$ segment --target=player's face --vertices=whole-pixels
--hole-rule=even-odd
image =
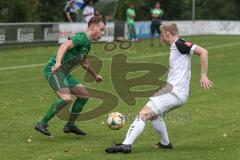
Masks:
[[[169,33],[167,31],[161,30],[161,36],[164,42],[168,45],[170,45],[169,38]]]
[[[100,23],[93,26],[93,32],[94,32],[93,36],[93,40],[99,40],[104,34],[105,26],[103,22],[100,22]]]
[[[160,4],[158,2],[155,6],[155,8],[159,8],[158,9],[160,8]]]

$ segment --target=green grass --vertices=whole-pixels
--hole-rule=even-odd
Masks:
[[[81,122],[77,122],[79,126],[89,134],[84,137],[80,137],[73,135],[66,135],[61,131],[65,122],[55,117],[50,123],[49,129],[53,135],[51,139],[36,132],[33,128],[35,123],[39,121],[55,98],[54,94],[49,87],[43,76],[43,68],[41,65],[47,62],[52,53],[57,50],[57,46],[26,47],[2,49],[0,51],[0,90],[0,130],[0,160],[22,159],[47,160],[49,159],[54,160],[97,159],[101,160],[120,159],[151,159],[208,160],[234,160],[239,159],[240,155],[239,149],[240,141],[240,120],[239,99],[240,91],[239,78],[240,58],[239,54],[240,46],[240,36],[199,36],[185,38],[207,48],[209,52],[209,77],[214,83],[214,87],[208,92],[202,90],[199,85],[200,69],[199,58],[194,56],[192,62],[192,76],[189,100],[186,105],[170,113],[166,122],[168,129],[170,139],[175,148],[169,151],[154,149],[150,147],[160,140],[149,122],[143,133],[135,142],[133,146],[133,153],[127,155],[121,154],[111,155],[105,154],[104,149],[116,141],[121,143],[132,121],[128,120],[124,128],[118,131],[111,130],[103,123],[106,119],[107,114],[92,120]],[[120,53],[124,53],[128,55],[129,62],[140,62],[158,63],[168,67],[168,56],[164,54],[169,52],[168,46],[149,48],[149,41],[146,40],[138,43],[134,43],[133,47],[127,51],[118,49],[112,52],[107,52],[103,51],[103,44],[93,44],[91,54],[95,55],[103,60],[104,65],[101,71],[105,81],[99,84],[83,82],[86,86],[111,93],[119,98],[118,106],[113,110],[123,113],[127,113],[131,115],[132,120],[143,105],[147,102],[148,98],[137,98],[137,104],[134,106],[128,106],[118,95],[114,89],[112,84],[110,75],[111,57],[115,54]],[[100,104],[99,100],[93,99],[86,105],[85,112],[92,109]],[[7,67],[30,65],[33,64],[39,64],[41,66],[13,69]],[[82,71],[78,71],[73,74],[82,79]],[[131,77],[138,75],[134,73],[127,76]],[[165,73],[163,79],[167,78]],[[188,116],[184,118],[179,116]],[[27,141],[31,138],[31,142]]]

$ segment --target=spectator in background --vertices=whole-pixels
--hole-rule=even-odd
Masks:
[[[162,17],[164,13],[162,9],[160,9],[160,4],[158,1],[155,5],[155,8],[151,10],[151,18],[152,16],[151,23],[151,27],[150,25],[151,33],[151,44],[149,45],[154,46],[154,36],[155,32],[157,32],[159,36],[159,46],[161,46],[161,40],[162,42],[161,38],[160,25],[161,25]]]
[[[108,15],[105,17],[106,21],[107,22],[113,22],[113,18],[112,15]]]
[[[129,5],[131,6],[127,9],[126,13],[127,17],[127,24],[128,28],[129,40],[133,41],[137,41],[136,35],[135,24],[135,20],[134,20],[136,16],[135,10],[134,9],[134,5],[132,4]]]
[[[69,0],[66,5],[64,10],[65,12],[66,21],[71,22],[76,22],[77,13],[75,7],[75,1],[73,0]]]
[[[94,12],[94,16],[98,17],[102,19],[103,19],[103,15],[98,11],[97,10]]]
[[[87,22],[88,24],[89,21],[94,15],[93,1],[92,0],[88,2],[88,3],[83,10],[83,15],[86,23]]]

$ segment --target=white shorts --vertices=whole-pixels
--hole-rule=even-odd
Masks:
[[[150,99],[146,105],[149,106],[156,115],[163,115],[168,112],[183,105],[187,100],[187,96],[186,99],[183,99],[178,96],[174,93],[173,92],[169,92],[169,93],[157,96],[150,97]]]

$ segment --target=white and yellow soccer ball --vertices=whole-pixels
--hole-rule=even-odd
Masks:
[[[119,130],[117,129],[123,128],[123,127],[125,123],[125,119],[123,115],[121,113],[117,112],[113,112],[109,114],[107,119],[107,123],[108,127],[114,130]]]

